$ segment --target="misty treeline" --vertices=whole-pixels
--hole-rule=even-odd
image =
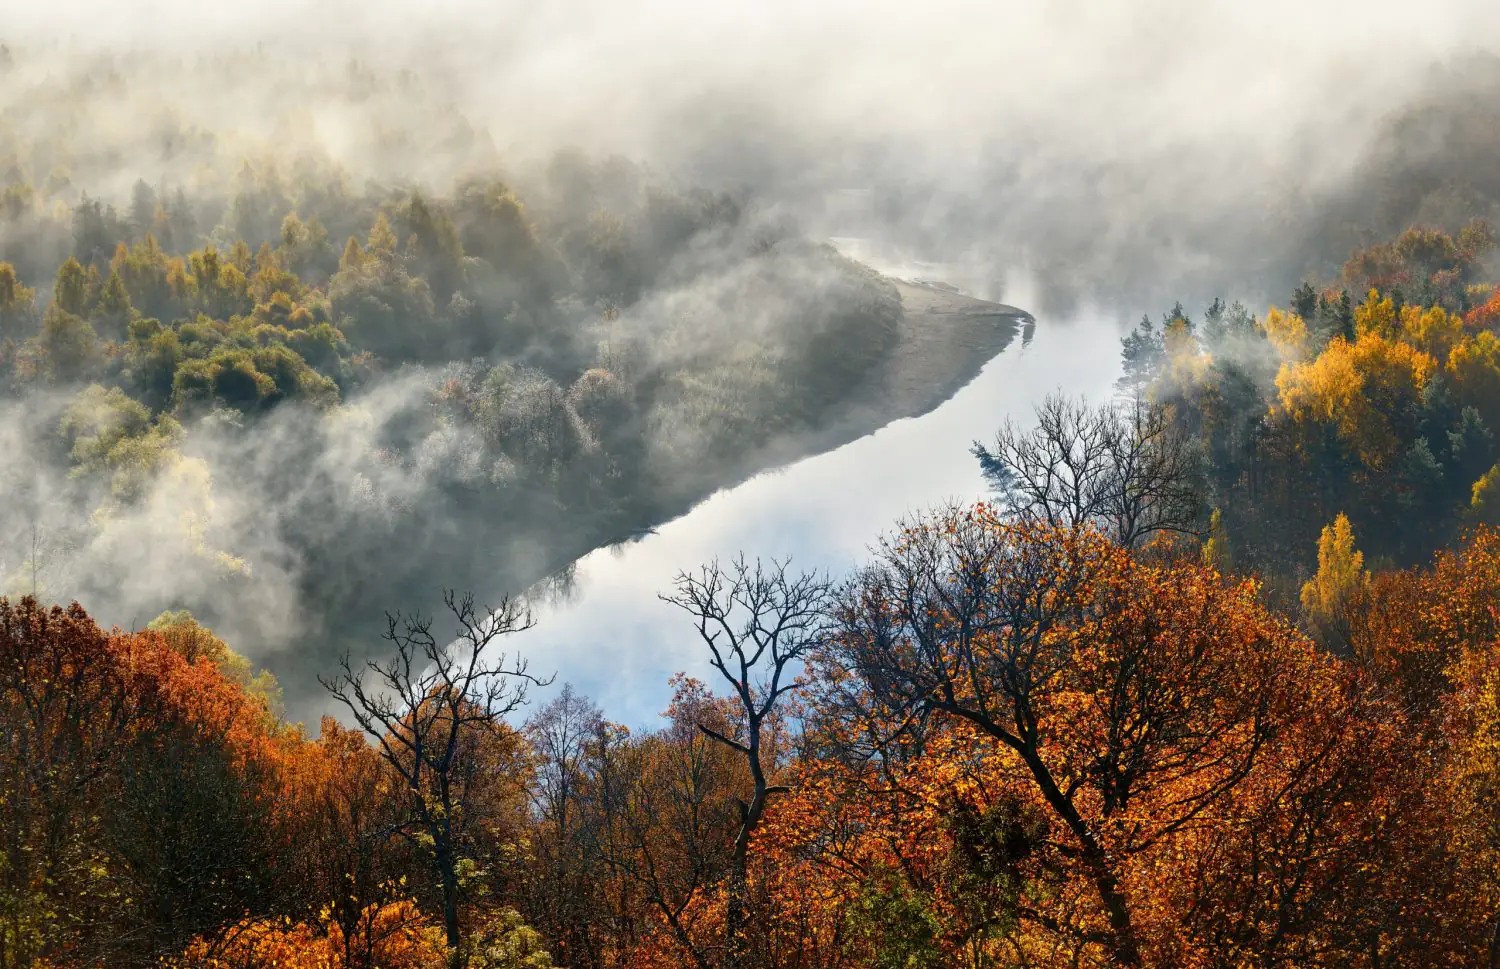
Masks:
[[[1125,340],[1120,394],[1136,402],[1149,401],[1186,470],[1199,504],[1195,529],[1210,536],[1209,556],[1221,569],[1259,574],[1279,603],[1295,610],[1301,585],[1318,566],[1317,543],[1322,530],[1344,515],[1373,566],[1384,569],[1418,564],[1477,524],[1500,524],[1497,502],[1500,412],[1500,299],[1483,268],[1496,243],[1489,225],[1475,221],[1452,234],[1421,227],[1353,254],[1334,279],[1300,284],[1285,309],[1273,307],[1259,318],[1242,305],[1216,301],[1196,320],[1179,304],[1158,323],[1146,317]]]
[[[469,135],[443,148],[451,164],[473,167],[430,192],[408,181],[363,181],[290,134],[236,158],[227,133],[162,116],[137,155],[96,154],[120,121],[32,128],[27,119],[61,116],[75,95],[58,78],[13,67],[26,111],[5,114],[0,143],[0,439],[9,458],[0,473],[0,590],[87,599],[99,613],[133,624],[169,605],[188,607],[262,657],[294,637],[325,644],[412,588],[432,589],[433,561],[462,583],[517,591],[593,548],[651,527],[722,484],[759,469],[771,441],[816,426],[894,345],[902,306],[893,286],[738,195],[679,187],[632,164],[562,152],[530,173],[525,200]],[[298,94],[392,125],[409,80],[376,80],[355,63]],[[309,683],[330,650],[283,650],[278,662],[289,683]],[[139,86],[150,73],[118,63],[76,80],[88,89]],[[425,130],[465,130],[459,119],[436,112]],[[122,169],[133,164],[141,176],[119,189]]]
[[[827,578],[773,562],[711,562],[662,592],[701,647],[707,680],[680,677],[660,727],[629,728],[516,653],[525,605],[450,596],[437,611],[388,615],[383,641],[350,632],[443,574],[513,585],[577,536],[580,549],[642,525],[772,431],[812,420],[888,347],[899,306],[885,284],[724,195],[675,190],[627,165],[562,156],[524,189],[495,171],[484,137],[441,108],[410,114],[415,77],[302,69],[277,95],[369,121],[343,133],[387,175],[419,171],[425,148],[470,161],[480,174],[421,191],[390,176],[364,185],[315,152],[246,158],[230,136],[163,109],[146,133],[155,171],[120,175],[138,116],[98,110],[135,84],[127,63],[106,62],[59,87],[42,62],[4,53],[4,88],[40,110],[4,112],[2,244],[4,585],[40,596],[0,599],[0,968],[128,967],[890,969],[1070,966],[1500,966],[1500,535],[1493,531],[1500,412],[1500,296],[1483,282],[1490,230],[1451,220],[1492,206],[1483,123],[1453,150],[1392,164],[1376,222],[1430,209],[1441,223],[1372,247],[1263,315],[1222,303],[1144,323],[1127,339],[1119,402],[1052,400],[975,452],[998,490],[994,504],[938,509],[896,526],[853,574]],[[298,652],[351,726],[324,718],[316,735],[283,715],[278,685],[214,632],[218,613]],[[1109,280],[1119,256],[1106,205],[1053,223],[1054,242],[1089,241],[1084,276]],[[71,587],[91,603],[192,602],[131,631],[101,627],[81,606],[45,606]],[[323,631],[275,624],[309,604]],[[1224,229],[1207,215],[1178,234],[1192,242]],[[252,570],[287,575],[283,590],[245,582]],[[995,205],[1033,194],[1019,174]],[[305,146],[294,124],[267,139]],[[358,641],[340,666],[326,646]],[[1059,243],[1040,269],[1062,274]]]

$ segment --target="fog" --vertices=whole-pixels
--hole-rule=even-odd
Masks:
[[[1500,10],[1483,0],[1446,0],[1416,9],[1402,2],[1203,2],[1172,0],[1103,5],[1074,2],[681,2],[434,3],[271,2],[213,11],[159,0],[137,4],[26,4],[8,14],[7,32],[19,43],[48,46],[57,71],[81,50],[145,53],[163,86],[126,104],[139,111],[179,110],[221,129],[308,137],[357,175],[375,160],[346,125],[394,122],[411,140],[407,178],[441,179],[475,160],[419,130],[424,118],[436,129],[453,121],[438,110],[400,118],[386,102],[373,119],[322,110],[315,91],[297,98],[276,81],[353,58],[385,78],[415,72],[404,95],[452,107],[494,146],[494,159],[515,170],[565,145],[643,161],[700,182],[746,184],[828,234],[874,235],[952,261],[966,254],[1001,268],[1030,263],[1059,300],[1078,288],[1128,287],[1136,299],[1181,295],[1184,279],[1200,297],[1231,286],[1275,292],[1309,257],[1339,260],[1352,240],[1327,226],[1327,211],[1386,154],[1393,118],[1424,99],[1493,79]],[[266,59],[208,85],[193,82],[203,57],[255,50]],[[1405,143],[1417,168],[1443,145]]]
[[[67,159],[60,196],[88,192],[124,209],[137,178],[223,202],[246,162],[326,175],[350,186],[409,184],[442,194],[475,172],[497,172],[523,192],[540,192],[557,151],[622,158],[669,182],[731,192],[752,210],[756,227],[791,225],[815,239],[854,240],[859,254],[884,267],[943,264],[973,293],[1024,304],[1069,339],[1110,347],[1120,324],[1183,299],[1191,309],[1218,295],[1263,307],[1310,273],[1332,274],[1353,246],[1421,220],[1449,226],[1494,209],[1500,6],[1486,0],[1448,0],[1429,4],[1156,0],[1110,5],[1079,2],[580,2],[267,2],[213,7],[158,0],[136,3],[11,3],[0,28],[15,65],[0,77],[0,167],[14,162],[39,179]],[[276,537],[286,508],[323,509],[321,528],[371,530],[390,507],[421,509],[432,534],[426,575],[440,583],[469,524],[417,469],[372,464],[370,457],[435,376],[411,370],[365,390],[329,418],[290,409],[237,438],[213,424],[188,428],[187,468],[94,536],[54,536],[58,548],[85,548],[50,576],[49,590],[88,594],[109,621],[144,624],[160,607],[211,598],[226,573],[256,576],[211,613],[259,659],[283,658],[279,671],[308,683],[329,652],[303,641],[309,608],[293,591],[304,563]],[[28,541],[41,510],[84,487],[30,457],[2,475],[9,542]],[[734,269],[699,253],[694,273],[669,274],[638,305],[674,318],[732,304]],[[7,452],[27,455],[26,430],[58,420],[66,394],[5,405]],[[163,525],[193,516],[202,547],[130,565]],[[556,566],[558,548],[503,546],[512,579]],[[452,566],[453,581],[493,566],[493,548]],[[796,313],[745,305],[743,315],[781,326]],[[994,413],[953,439],[986,436],[1005,415]],[[463,442],[448,441],[442,465],[462,464]],[[672,344],[695,343],[690,325],[677,327]],[[869,538],[890,524],[869,520]]]

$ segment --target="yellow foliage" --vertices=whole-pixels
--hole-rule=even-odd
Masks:
[[[1272,307],[1268,312],[1262,326],[1268,340],[1276,350],[1283,361],[1301,360],[1306,353],[1309,336],[1305,321],[1297,314]]]
[[[1401,340],[1438,359],[1445,359],[1453,347],[1464,338],[1463,318],[1456,314],[1450,314],[1442,306],[1435,306],[1425,309],[1415,305],[1406,305],[1401,310]]]
[[[1232,566],[1228,536],[1223,524],[1221,511],[1216,508],[1211,513],[1208,536],[1201,550],[1201,558],[1205,565],[1221,573],[1228,573]]]
[[[1354,315],[1356,335],[1360,337],[1368,334],[1388,339],[1395,338],[1397,331],[1397,318],[1393,300],[1389,295],[1382,299],[1377,290],[1372,288],[1363,303],[1355,308]]]
[[[1352,527],[1347,516],[1341,512],[1330,526],[1325,526],[1320,537],[1318,551],[1319,568],[1315,576],[1302,587],[1300,599],[1304,611],[1312,622],[1321,626],[1340,621],[1351,599],[1367,585],[1369,577],[1363,566],[1363,554],[1355,548]]]
[[[1352,345],[1336,337],[1316,359],[1305,363],[1284,363],[1277,377],[1280,407],[1295,422],[1326,422],[1335,424],[1341,439],[1356,452],[1367,467],[1378,470],[1388,465],[1399,449],[1400,437],[1390,426],[1391,417],[1401,415],[1414,406],[1437,364],[1431,356],[1409,345],[1367,333]]]
[[[1378,407],[1388,411],[1403,403],[1415,403],[1415,397],[1424,387],[1437,367],[1437,361],[1430,355],[1417,348],[1405,343],[1371,337],[1358,339],[1354,347],[1356,368],[1364,378],[1366,396],[1373,398]]]
[[[388,253],[394,253],[397,247],[397,239],[385,214],[380,212],[370,232],[366,244],[366,250]]]
[[[1472,486],[1470,514],[1475,520],[1488,524],[1500,524],[1500,464],[1497,464],[1484,473]]]
[[[364,251],[355,237],[349,236],[339,266],[341,270],[351,269],[356,270],[360,268],[364,260]]]
[[[1459,341],[1448,356],[1447,369],[1456,397],[1462,405],[1476,407],[1484,415],[1497,413],[1500,408],[1500,338],[1490,331],[1481,331]]]
[[[1477,648],[1449,669],[1449,676],[1458,689],[1458,701],[1452,705],[1449,729],[1454,751],[1454,769],[1449,778],[1451,798],[1457,812],[1456,847],[1468,862],[1466,867],[1475,891],[1483,900],[1486,909],[1492,912],[1500,901],[1500,650],[1491,645]]]
[[[1281,407],[1296,421],[1339,421],[1342,431],[1347,427],[1351,429],[1359,423],[1356,413],[1362,403],[1362,379],[1355,366],[1353,346],[1341,339],[1335,339],[1315,360],[1301,364],[1283,364],[1276,380]]]
[[[179,958],[163,962],[164,969],[236,969],[253,966],[275,966],[284,969],[342,969],[358,965],[380,966],[384,969],[442,969],[448,962],[443,933],[419,912],[413,903],[405,901],[381,906],[371,906],[362,917],[360,937],[346,940],[339,924],[325,918],[320,926],[274,919],[246,920],[226,935],[230,941],[219,946],[203,939],[190,945]]]

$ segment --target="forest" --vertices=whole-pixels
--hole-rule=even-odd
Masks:
[[[322,662],[378,632],[371,619],[414,586],[427,589],[436,561],[451,584],[519,591],[592,549],[642,532],[766,465],[761,449],[816,427],[895,345],[902,306],[893,286],[738,191],[696,188],[624,160],[559,151],[526,172],[523,196],[461,119],[355,64],[306,81],[307,91],[368,119],[425,110],[447,133],[452,178],[429,190],[399,177],[365,179],[283,133],[242,152],[231,129],[199,127],[184,111],[159,118],[139,178],[120,178],[130,134],[109,124],[155,77],[138,63],[83,64],[72,79],[52,77],[40,52],[15,51],[7,68],[26,110],[0,113],[0,442],[12,459],[0,468],[0,592],[83,597],[118,621],[142,624],[163,608],[188,609],[258,655],[275,652],[283,679],[306,699]],[[361,149],[413,168],[420,146],[386,142]],[[78,125],[34,128],[28,123],[49,103],[76,113]],[[235,59],[203,65],[202,83],[225,84],[245,66]],[[286,648],[292,640],[334,645],[319,651]],[[147,568],[134,553],[144,543],[153,549]],[[435,587],[418,604],[438,606]]]
[[[274,682],[188,612],[167,612],[137,632],[101,628],[80,605],[48,605],[30,596],[0,602],[1,753],[0,965],[214,967],[632,967],[1475,966],[1500,960],[1500,532],[1494,529],[1500,289],[1479,276],[1493,235],[1476,221],[1455,234],[1420,228],[1351,256],[1338,279],[1298,287],[1287,308],[1212,304],[1195,323],[1180,306],[1124,338],[1118,398],[1100,403],[1054,397],[974,451],[995,489],[992,502],[938,507],[896,525],[855,573],[835,577],[742,557],[684,572],[663,595],[701,643],[712,678],[678,677],[661,727],[630,729],[517,653],[512,637],[534,621],[522,599],[485,605],[452,592],[436,615],[390,612],[382,652],[329,665],[318,677],[335,711],[314,732],[279,715]],[[126,393],[125,378],[85,393],[142,414],[138,442],[171,418]],[[178,364],[171,406],[190,401],[194,359]],[[384,258],[378,233],[345,260]]]
[[[1296,92],[1309,112],[1180,127],[1172,118],[1195,102],[1120,81],[1120,101],[1071,114],[1098,76],[1039,71],[1024,24],[1004,37],[1042,95],[1024,109],[969,89],[962,56],[934,99],[1015,121],[994,157],[965,142],[882,156],[933,103],[903,101],[884,122],[812,80],[752,72],[778,109],[797,101],[810,128],[847,113],[860,138],[803,141],[747,108],[651,117],[540,96],[486,46],[476,57],[530,102],[650,141],[682,128],[702,133],[723,169],[771,173],[741,184],[534,139],[535,159],[515,161],[443,85],[389,58],[318,58],[333,39],[271,4],[252,10],[274,45],[115,53],[0,42],[0,969],[1203,969],[1500,969],[1500,283],[1494,58],[1460,62],[1381,111],[1362,142],[1324,88]],[[1174,307],[1125,331],[1113,397],[1049,397],[972,432],[988,498],[874,523],[864,561],[837,575],[747,556],[697,564],[658,592],[703,660],[652,724],[621,723],[523,647],[542,615],[526,592],[586,552],[639,535],[761,467],[770,445],[816,429],[894,353],[904,318],[899,291],[798,219],[817,196],[869,178],[874,216],[933,245],[957,237],[1032,268],[1042,306]],[[1271,20],[1311,55],[1253,61],[1175,40],[1153,60],[1064,31],[1095,63],[1255,90],[1322,60],[1341,65],[1343,37]],[[888,38],[842,18],[832,23],[853,80],[894,67]],[[1397,78],[1437,22],[1403,13],[1399,41],[1363,61]],[[642,46],[693,83],[661,30]],[[630,63],[592,71],[626,89]],[[967,42],[938,16],[944,53]]]

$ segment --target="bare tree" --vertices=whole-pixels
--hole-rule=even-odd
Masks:
[[[727,709],[698,682],[679,677],[667,727],[637,737],[607,724],[590,750],[593,794],[584,805],[591,814],[587,842],[613,876],[615,895],[610,900],[617,939],[624,943],[638,938],[642,926],[642,905],[656,912],[695,969],[713,969],[715,947],[694,930],[693,908],[723,880],[731,865],[733,837],[739,826],[729,804],[741,777],[739,755],[711,739],[700,727],[712,722],[720,735],[729,730]]]
[[[739,799],[740,826],[733,847],[726,912],[728,965],[739,968],[745,961],[748,908],[748,845],[771,796],[787,789],[770,783],[767,735],[778,701],[801,686],[798,675],[806,655],[824,641],[832,595],[828,579],[812,573],[788,574],[788,563],[750,564],[741,556],[725,568],[717,562],[677,577],[675,594],[661,598],[692,616],[699,635],[711,653],[711,665],[731,687],[741,721],[735,737],[700,722],[702,733],[743,756],[753,783],[749,800]]]
[[[1172,428],[1165,407],[1138,400],[1092,407],[1082,400],[1052,394],[1036,409],[1037,425],[1025,432],[1010,420],[1003,424],[991,448],[975,442],[972,451],[1009,512],[1020,519],[1061,527],[1092,524],[1123,546],[1137,548],[1159,532],[1202,535],[1204,517],[1193,452],[1187,441]]]
[[[583,803],[590,781],[587,774],[591,745],[599,744],[607,728],[600,708],[566,683],[559,694],[528,720],[527,732],[539,761],[532,793],[538,826],[535,844],[534,905],[528,922],[544,930],[556,943],[558,961],[576,967],[597,964],[599,910],[595,906],[601,874],[588,847],[587,818]]]
[[[528,687],[552,682],[530,674],[526,662],[491,648],[506,635],[532,627],[531,615],[521,604],[506,598],[497,609],[477,609],[472,596],[446,591],[443,599],[457,626],[452,644],[433,636],[431,620],[417,615],[387,614],[386,640],[394,649],[393,657],[354,668],[347,653],[340,661],[341,673],[332,680],[319,679],[332,696],[347,707],[360,727],[376,740],[381,754],[407,785],[409,809],[399,833],[429,852],[441,891],[447,944],[456,954],[462,952],[459,915],[465,803],[477,777],[469,768],[475,745],[499,729],[505,718],[526,704]]]

